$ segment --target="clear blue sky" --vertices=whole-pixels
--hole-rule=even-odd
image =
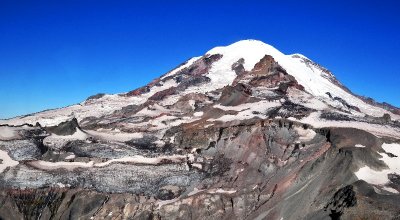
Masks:
[[[286,54],[301,53],[328,68],[346,85],[356,93],[369,96],[379,101],[385,101],[400,107],[400,1],[332,1],[284,1],[254,1],[250,0],[236,1],[173,1],[120,1],[82,0],[32,1],[0,0],[0,118],[4,118],[77,103],[89,96],[100,92],[107,93],[125,92],[145,84],[191,57],[201,55],[214,46],[229,44],[242,39],[258,39],[274,46]]]

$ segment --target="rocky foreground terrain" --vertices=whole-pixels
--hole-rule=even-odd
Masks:
[[[279,220],[300,219],[400,219],[400,109],[353,94],[326,69],[300,54],[285,55],[271,46],[255,40],[244,40],[225,47],[216,47],[200,57],[193,58],[145,86],[123,94],[100,94],[92,96],[80,104],[0,121],[0,219],[275,219]]]

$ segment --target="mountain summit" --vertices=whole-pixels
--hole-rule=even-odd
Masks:
[[[119,219],[322,219],[347,219],[368,218],[389,219],[398,217],[400,206],[400,130],[400,110],[388,104],[382,104],[354,94],[336,79],[330,71],[300,54],[286,55],[269,45],[257,40],[243,40],[227,46],[213,48],[201,56],[192,58],[171,71],[144,86],[122,94],[100,94],[92,96],[80,104],[0,121],[0,180],[4,189],[0,194],[3,204],[0,208],[0,217],[6,219],[13,217],[41,219],[60,218],[104,219],[115,216]]]

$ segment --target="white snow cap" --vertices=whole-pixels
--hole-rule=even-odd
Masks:
[[[286,70],[288,74],[294,76],[298,83],[303,86],[305,90],[316,97],[321,97],[328,100],[329,96],[325,93],[329,92],[332,96],[341,98],[351,105],[356,106],[364,113],[375,116],[382,116],[383,113],[389,113],[382,109],[369,105],[357,97],[335,84],[329,80],[332,76],[325,72],[325,70],[317,65],[310,65],[307,61],[312,61],[304,55],[298,53],[289,55],[284,54],[272,46],[258,40],[242,40],[224,47],[216,47],[207,52],[208,55],[219,54],[224,55],[221,59],[214,63],[208,75],[207,75],[211,80],[212,87],[217,88],[222,88],[223,86],[231,84],[236,77],[236,73],[232,69],[232,64],[236,62],[242,57],[244,60],[244,68],[248,71],[252,70],[255,64],[259,62],[265,55],[270,55]]]
[[[245,60],[244,65],[245,70],[249,71],[253,69],[254,65],[260,61],[265,55],[270,55],[276,57],[282,57],[286,56],[273,47],[260,41],[256,40],[243,40],[232,44],[228,46],[224,46],[216,47],[206,52],[206,55],[210,55],[219,54],[223,55],[221,59],[214,63],[213,63],[212,67],[207,75],[211,80],[211,82],[197,89],[201,92],[206,92],[222,88],[225,86],[232,84],[232,83],[237,76],[235,72],[232,69],[232,65],[242,58]]]
[[[206,54],[222,54],[223,56],[222,60],[225,61],[229,60],[228,65],[229,71],[233,63],[237,61],[241,58],[245,58],[244,68],[248,71],[252,70],[255,64],[259,62],[265,55],[270,55],[274,57],[281,57],[285,55],[278,50],[272,46],[264,43],[264,42],[257,40],[242,40],[225,47],[216,47],[207,52]]]
[[[303,61],[303,59],[308,59],[302,54],[294,54],[298,56],[288,55],[284,54],[272,46],[258,40],[242,40],[228,46],[222,47],[217,47],[210,50],[205,54],[222,54],[223,56],[221,60],[215,63],[212,70],[221,70],[217,72],[222,72],[226,73],[228,71],[232,72],[231,68],[232,64],[242,58],[244,59],[244,68],[248,71],[252,70],[255,64],[259,62],[265,55],[271,55],[290,75],[294,76],[299,83],[304,86],[307,91],[316,96],[325,96],[325,92],[332,92],[333,86],[335,91],[332,95],[347,93],[330,82],[330,81],[323,77],[324,74],[322,70],[312,66],[306,65]]]

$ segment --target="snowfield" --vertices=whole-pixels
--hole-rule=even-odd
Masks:
[[[292,119],[293,121],[297,121],[302,123],[309,124],[316,128],[331,127],[344,127],[357,128],[365,130],[369,132],[378,136],[382,136],[398,138],[400,133],[400,129],[395,127],[393,127],[386,125],[373,124],[364,122],[354,121],[337,121],[327,120],[320,118],[321,113],[319,112],[313,112],[307,117],[300,119],[301,120],[296,119]]]
[[[136,132],[134,133],[128,133],[116,130],[110,130],[100,129],[98,130],[86,130],[85,132],[91,136],[104,140],[108,141],[123,142],[129,141],[133,139],[136,139],[143,138],[143,133]]]
[[[39,169],[45,170],[49,170],[66,169],[70,171],[79,168],[105,167],[113,163],[123,163],[142,164],[155,165],[163,163],[163,161],[168,161],[178,163],[185,161],[188,156],[186,155],[178,155],[166,156],[154,158],[148,158],[138,155],[135,156],[116,159],[112,159],[105,162],[99,163],[95,163],[94,161],[84,162],[55,162],[43,161],[41,160],[29,162],[30,165]]]
[[[8,140],[14,138],[16,133],[16,129],[12,128],[13,127],[4,126],[0,126],[0,140]]]
[[[268,109],[270,109],[276,107],[281,106],[281,103],[277,101],[268,101],[264,100],[254,103],[247,103],[236,106],[229,106],[215,105],[214,108],[218,108],[223,110],[226,111],[237,111],[237,113],[235,114],[227,114],[215,119],[208,119],[208,121],[221,121],[226,122],[236,120],[243,120],[250,119],[256,117],[264,119],[268,117],[268,116],[259,113],[264,113],[268,111]]]
[[[365,181],[371,184],[378,185],[384,185],[389,183],[388,174],[395,174],[400,175],[400,162],[399,158],[400,154],[400,144],[389,144],[383,143],[382,148],[388,153],[392,153],[397,157],[391,157],[384,153],[378,153],[382,156],[381,160],[389,167],[387,169],[379,170],[374,170],[367,166],[360,168],[355,174],[357,178]],[[397,194],[397,191],[395,190]]]

